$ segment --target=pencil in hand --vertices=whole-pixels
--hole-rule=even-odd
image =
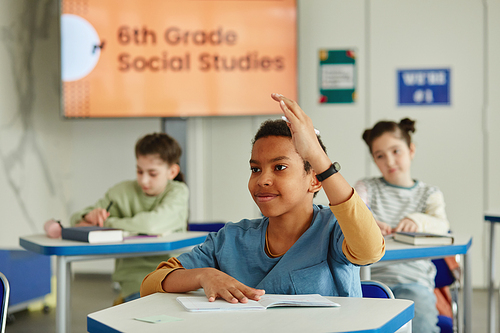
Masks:
[[[113,201],[110,201],[110,202],[107,207],[106,210],[108,213],[113,203]]]

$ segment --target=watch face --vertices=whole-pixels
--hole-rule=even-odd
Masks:
[[[338,162],[334,162],[333,165],[336,171],[336,172],[340,171],[341,167],[339,163]]]

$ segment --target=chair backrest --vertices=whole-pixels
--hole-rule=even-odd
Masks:
[[[193,231],[201,231],[216,232],[222,228],[225,224],[226,223],[220,222],[215,222],[213,223],[189,223],[188,226],[188,230]]]
[[[458,298],[458,289],[455,283],[456,279],[449,267],[445,259],[441,258],[442,259],[433,259],[432,261],[435,266],[437,270],[435,278],[435,288],[442,288],[448,286],[454,286],[450,289],[452,298],[452,302],[451,306],[453,318],[449,317],[445,315],[438,315],[438,321],[437,326],[441,328],[441,333],[450,333],[458,331],[458,308],[454,307],[454,303],[457,307],[459,305],[456,301]]]
[[[392,291],[388,286],[383,283],[377,281],[371,280],[361,280],[362,296],[365,298],[386,298],[395,299],[394,295]]]
[[[445,260],[443,259],[434,259],[432,261],[436,267],[437,271],[435,279],[435,287],[437,288],[441,288],[445,286],[450,286],[455,280],[455,278],[449,268]]]
[[[0,271],[0,301],[1,305],[0,314],[0,332],[3,333],[5,332],[5,329],[7,317],[7,312],[9,300],[10,292],[10,287],[7,279]]]

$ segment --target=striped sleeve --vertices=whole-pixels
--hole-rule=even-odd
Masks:
[[[437,191],[432,194],[427,198],[426,205],[424,213],[412,213],[405,216],[413,220],[417,224],[419,232],[428,232],[440,234],[444,234],[448,233],[450,226],[449,222],[446,215],[445,208],[445,204],[443,195],[441,191]]]

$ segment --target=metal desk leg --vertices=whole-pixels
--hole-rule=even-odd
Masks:
[[[464,255],[464,276],[463,280],[464,286],[464,333],[472,333],[472,293],[471,268],[472,264],[471,260],[472,260],[471,249]]]
[[[71,280],[70,273],[70,262],[67,261],[65,256],[56,256],[57,271],[56,275],[57,279],[57,295],[56,318],[56,333],[64,333],[69,332],[69,311],[68,311],[70,296],[70,284]]]
[[[363,280],[370,280],[371,278],[371,270],[370,266],[361,266],[360,269],[360,279]]]
[[[494,266],[495,260],[494,252],[495,246],[494,242],[495,238],[495,223],[490,221],[490,242],[489,265],[489,284],[488,307],[488,332],[493,333],[495,332],[495,305],[496,307],[495,300],[495,290],[494,286],[495,280],[494,276],[495,274],[495,270]]]

